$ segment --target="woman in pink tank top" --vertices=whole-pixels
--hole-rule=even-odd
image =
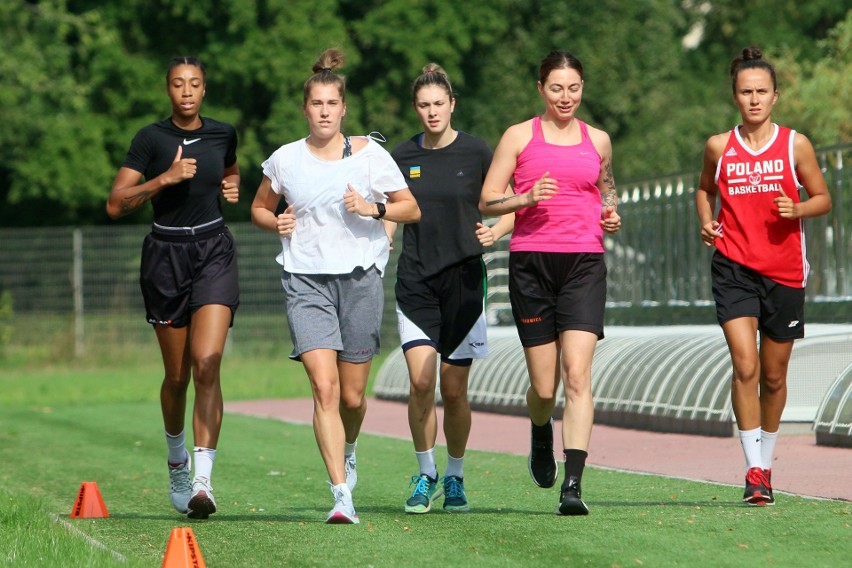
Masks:
[[[786,377],[794,340],[804,336],[804,289],[808,270],[804,244],[803,219],[826,214],[831,208],[831,198],[811,144],[804,135],[772,123],[771,112],[778,99],[775,70],[757,47],[748,47],[732,62],[731,71],[734,100],[743,122],[729,131],[709,137],[705,148],[703,169],[695,196],[703,243],[716,247],[712,262],[712,281],[718,321],[724,333],[731,356],[733,369],[731,399],[746,463],[744,502],[750,505],[770,505],[774,503],[771,476],[774,449],[787,396]],[[804,186],[809,199],[799,201],[799,186]],[[719,217],[714,219],[717,195],[722,202]]]
[[[597,340],[603,337],[603,314],[606,297],[606,268],[603,257],[603,233],[616,233],[620,226],[612,167],[611,143],[607,134],[582,122],[575,116],[582,100],[583,68],[579,60],[567,51],[552,51],[540,64],[538,90],[545,104],[545,114],[507,128],[497,147],[481,193],[480,210],[489,216],[516,212],[515,228],[510,243],[509,280],[513,315],[525,355],[530,381],[527,398],[531,422],[531,449],[528,468],[535,484],[546,489],[555,485],[559,469],[553,454],[553,415],[561,376],[566,398],[562,427],[565,469],[557,513],[561,515],[585,515],[589,511],[581,496],[580,484],[589,446],[594,410],[591,388],[591,365]],[[504,195],[509,181],[514,181],[514,195]]]

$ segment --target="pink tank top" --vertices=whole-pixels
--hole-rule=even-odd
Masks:
[[[557,181],[559,188],[557,193],[552,199],[539,202],[536,206],[522,208],[516,212],[515,226],[510,243],[510,251],[573,253],[604,253],[603,232],[600,225],[602,201],[600,191],[596,184],[600,174],[601,158],[589,136],[586,123],[576,119],[581,129],[582,139],[579,144],[567,146],[551,144],[544,140],[540,117],[535,117],[532,122],[534,136],[518,156],[514,177],[514,189],[516,193],[526,193],[546,171]]]

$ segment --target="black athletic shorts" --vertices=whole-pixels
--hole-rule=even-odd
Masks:
[[[398,311],[400,340],[404,350],[420,344],[429,344],[439,351],[444,361],[453,364],[470,365],[473,358],[481,358],[487,354],[486,324],[484,318],[484,303],[486,270],[481,256],[476,256],[444,269],[438,274],[424,281],[407,280],[398,278],[395,285],[395,293]]]
[[[580,330],[594,333],[600,339],[604,338],[603,328],[606,293],[606,268],[603,253],[573,253],[511,252],[509,260],[509,289],[513,315],[522,345],[527,348],[556,341],[560,333],[567,330]]]
[[[716,303],[717,319],[720,325],[732,319],[743,317],[757,317],[760,332],[777,341],[788,341],[804,337],[804,310],[805,292],[804,288],[796,288],[783,285],[772,280],[747,267],[732,261],[716,250],[712,259],[712,291]]]
[[[147,321],[153,325],[167,325],[173,327],[183,327],[189,324],[194,311],[205,305],[220,304],[229,307],[232,315],[231,322],[239,304],[239,288],[235,241],[223,222],[195,234],[181,234],[181,230],[155,226],[143,242],[140,275],[140,285],[144,300]]]

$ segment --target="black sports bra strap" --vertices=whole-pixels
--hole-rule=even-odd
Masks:
[[[351,140],[349,136],[344,136],[344,145],[342,158],[346,158],[352,156],[352,151]]]

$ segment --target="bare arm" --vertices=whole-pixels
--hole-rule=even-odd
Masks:
[[[804,187],[808,195],[808,199],[795,204],[789,196],[782,195],[775,199],[781,216],[790,219],[816,217],[828,213],[832,207],[832,201],[824,177],[820,168],[813,148],[809,140],[804,135],[797,133],[794,142],[794,158],[797,178]]]
[[[191,158],[182,159],[182,147],[179,146],[172,164],[167,171],[152,179],[139,184],[142,174],[135,170],[125,167],[120,168],[114,180],[106,206],[106,212],[110,218],[117,219],[136,210],[162,190],[194,176],[196,171],[196,160]]]
[[[480,243],[485,247],[490,247],[506,235],[512,232],[514,228],[515,214],[512,212],[500,216],[496,223],[489,227],[482,222],[477,223],[476,235]],[[504,192],[504,196],[509,197],[515,195],[510,185]]]
[[[617,212],[618,200],[612,165],[612,146],[609,136],[604,131],[590,127],[589,131],[592,141],[601,157],[601,163],[599,177],[596,184],[601,194],[602,206],[600,224],[604,231],[613,234],[619,230],[621,223],[621,218]]]
[[[699,183],[695,193],[696,210],[701,228],[701,237],[706,246],[712,246],[715,239],[722,236],[719,223],[714,218],[718,188],[715,181],[715,174],[718,162],[726,144],[726,133],[709,137],[705,147],[702,171],[699,179]]]
[[[530,191],[520,194],[511,193],[507,195],[506,190],[514,174],[517,164],[517,158],[523,148],[531,140],[532,130],[529,121],[510,127],[503,135],[495,151],[481,191],[479,209],[484,215],[496,216],[514,212],[522,208],[536,205],[539,201],[552,198],[557,188],[556,181],[550,178],[546,171]]]
[[[382,219],[392,222],[401,223],[416,223],[421,219],[421,213],[419,207],[410,189],[406,188],[401,190],[387,193],[388,201],[385,207],[385,214]],[[348,183],[346,192],[344,196],[344,204],[348,212],[357,214],[366,217],[378,217],[378,206],[374,203],[368,202]]]
[[[512,232],[514,228],[515,214],[513,213],[508,213],[501,216],[499,220],[491,228],[493,238],[495,242]]]
[[[236,161],[232,166],[226,168],[221,185],[222,195],[228,203],[237,203],[239,199],[240,171]]]
[[[252,222],[258,227],[265,230],[276,232],[282,236],[291,236],[295,228],[295,216],[293,212],[293,206],[289,205],[286,211],[277,216],[275,214],[280,198],[272,189],[271,181],[268,177],[264,176],[257,190],[251,206],[251,214]]]
[[[397,229],[398,223],[392,221],[384,220],[384,229],[390,243],[391,250],[393,250],[394,235]]]

